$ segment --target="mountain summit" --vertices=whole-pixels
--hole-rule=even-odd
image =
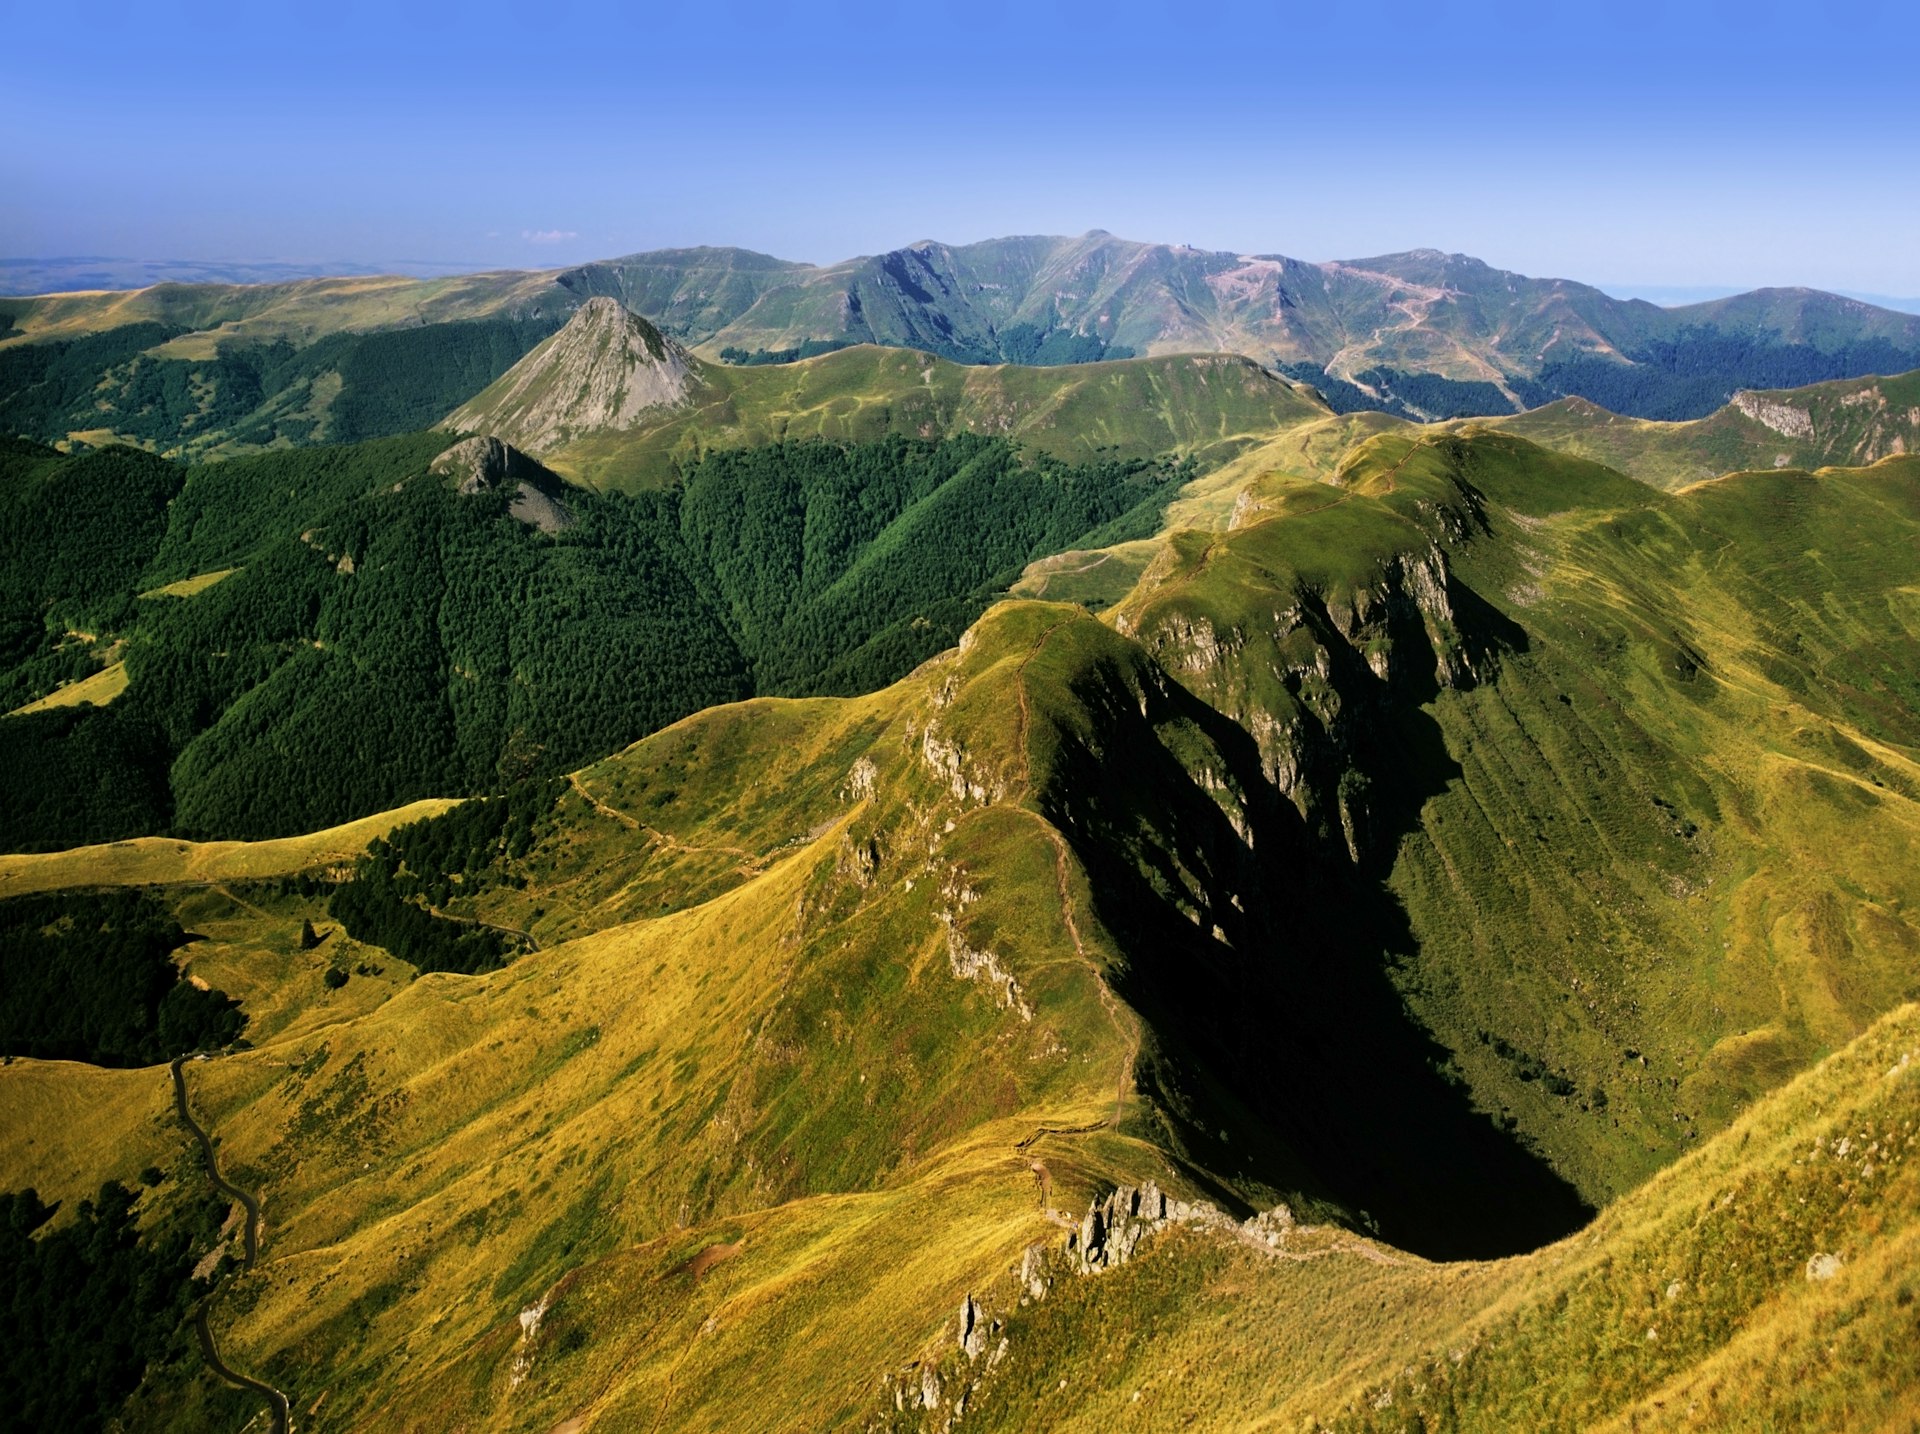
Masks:
[[[490,386],[447,417],[442,426],[460,431],[490,433],[531,454],[543,455],[588,432],[633,428],[650,411],[682,405],[690,386],[701,383],[686,352],[612,297],[588,298],[561,330],[538,345]]]

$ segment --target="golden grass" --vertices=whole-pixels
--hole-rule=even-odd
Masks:
[[[111,1070],[76,1062],[9,1059],[0,1065],[0,1191],[35,1187],[43,1200],[66,1202],[62,1213],[70,1216],[79,1199],[91,1198],[106,1180],[132,1184],[147,1165],[169,1166],[185,1138],[173,1120],[169,1077],[164,1067],[135,1070]]]
[[[1804,1146],[1862,1128],[1911,1130],[1920,1028],[1912,1006],[1856,1034],[1898,997],[1898,912],[1911,895],[1914,760],[1814,693],[1799,699],[1769,680],[1756,616],[1690,556],[1650,598],[1644,557],[1628,560],[1594,474],[1572,468],[1521,494],[1484,472],[1499,544],[1460,567],[1489,594],[1527,572],[1541,594],[1507,601],[1568,667],[1596,665],[1586,631],[1683,592],[1709,698],[1679,703],[1651,645],[1607,672],[1611,701],[1640,715],[1646,750],[1708,752],[1728,806],[1721,853],[1689,870],[1711,895],[1667,895],[1623,846],[1606,899],[1684,917],[1663,957],[1729,943],[1712,961],[1608,971],[1613,996],[1637,1003],[1634,1039],[1693,1082],[1640,1108],[1616,1083],[1617,1136],[1528,1106],[1541,1146],[1598,1190],[1660,1163],[1682,1138],[1657,1122],[1685,1102],[1707,1137],[1568,1241],[1516,1260],[1440,1267],[1316,1231],[1288,1256],[1193,1231],[1166,1235],[1135,1263],[1022,1308],[1011,1275],[1029,1244],[1058,1245],[1031,1163],[1045,1161],[1056,1215],[1075,1217],[1098,1187],[1149,1176],[1182,1190],[1172,1159],[1125,1124],[1016,1147],[1038,1127],[1134,1117],[1132,1016],[1099,980],[1121,945],[1100,924],[1084,876],[1031,807],[1037,767],[1087,721],[1090,676],[1145,659],[1116,633],[1062,604],[1008,602],[900,685],[854,701],[759,701],[699,714],[578,775],[559,826],[477,911],[538,932],[548,947],[486,977],[358,977],[330,1001],[316,976],[341,948],[298,953],[299,901],[256,908],[214,889],[179,899],[201,942],[186,969],[245,998],[258,1048],[191,1067],[194,1097],[234,1176],[267,1198],[265,1262],[223,1305],[222,1348],[319,1409],[302,1428],[859,1427],[892,1413],[879,1381],[919,1360],[964,1378],[952,1326],[967,1293],[1007,1320],[1008,1357],[966,1413],[979,1428],[1388,1427],[1447,1392],[1467,1428],[1587,1427],[1706,1398],[1751,1425],[1768,1400],[1806,1400],[1813,1424],[1910,1408],[1902,1369],[1865,1358],[1908,1328],[1890,1291],[1913,1267],[1913,1167],[1812,1180]],[[1344,493],[1311,480],[1338,439],[1280,439],[1182,498],[1204,533],[1170,542],[1130,615],[1181,597],[1235,619],[1273,611],[1276,573],[1303,574],[1317,596],[1342,602],[1417,538],[1424,471],[1404,440]],[[1417,866],[1484,858],[1450,822],[1472,802],[1498,815],[1549,809],[1493,799],[1495,779],[1577,796],[1608,843],[1636,838],[1552,751],[1520,752],[1532,701],[1578,695],[1582,764],[1626,764],[1587,689],[1549,667],[1434,701],[1449,751],[1462,757],[1390,880],[1435,948],[1454,934],[1433,913],[1474,911]],[[205,882],[298,870],[345,854],[345,838],[325,835],[230,850],[159,841],[0,862],[0,894],[84,881]],[[131,1079],[62,1093],[66,1120],[129,1132],[140,1120]],[[947,924],[1016,979],[1022,1011],[958,971]],[[1500,857],[1486,869],[1536,887],[1535,921],[1572,908],[1555,874]],[[0,1084],[6,1131],[51,1108],[33,1086]],[[1848,944],[1808,914],[1854,881]],[[1745,1096],[1850,1039],[1839,1056],[1736,1116]],[[1845,1278],[1809,1285],[1803,1261],[1828,1246],[1846,1255]],[[1467,1078],[1497,1089],[1493,1055],[1463,1055]],[[1865,754],[1858,772],[1831,758],[1836,734]],[[66,1067],[26,1065],[62,1091]],[[110,1152],[76,1144],[65,1169]],[[1862,1351],[1840,1374],[1826,1347]]]
[[[196,575],[165,584],[139,594],[140,598],[150,599],[165,597],[189,598],[213,586],[241,570],[237,568],[229,568]]]
[[[146,837],[53,853],[0,855],[0,898],[38,891],[93,885],[165,885],[276,877],[324,867],[348,864],[374,839],[408,822],[434,815],[457,803],[444,799],[425,799],[406,806],[304,836],[253,842],[193,842],[168,838]]]
[[[21,715],[84,704],[99,706],[108,706],[127,690],[129,679],[123,662],[113,662],[86,678],[66,684],[48,695],[15,709],[6,715]]]
[[[240,1000],[247,1019],[245,1037],[257,1047],[284,1038],[304,1037],[365,1015],[405,988],[415,975],[413,968],[378,948],[355,942],[327,912],[325,896],[307,898],[213,885],[167,892],[176,920],[195,938],[177,954],[182,974]],[[303,921],[310,921],[322,940],[309,951],[299,947]],[[350,972],[346,986],[330,990],[323,978],[330,967]]]

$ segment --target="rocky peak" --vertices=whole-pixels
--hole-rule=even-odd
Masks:
[[[494,434],[530,453],[543,456],[588,433],[636,428],[650,413],[683,405],[690,390],[701,383],[693,360],[680,347],[611,297],[594,297],[582,304],[565,327],[532,350],[492,385],[446,418],[443,428]]]

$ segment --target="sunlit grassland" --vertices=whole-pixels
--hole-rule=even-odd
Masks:
[[[173,1119],[170,1088],[164,1067],[137,1070],[109,1069],[71,1061],[8,1060],[0,1070],[0,1186],[10,1190],[33,1186],[48,1203],[92,1198],[107,1179],[132,1184],[147,1165],[167,1165],[182,1145],[183,1136]]]
[[[1356,693],[1327,694],[1314,639],[1272,636],[1278,610],[1293,602],[1359,612],[1392,563],[1414,561],[1438,538],[1460,591],[1451,641],[1491,646],[1475,677],[1369,720],[1340,759],[1366,771],[1377,809],[1418,797],[1386,878],[1413,927],[1395,981],[1483,1108],[1515,1128],[1595,1201],[1621,1193],[1780,1079],[1845,1042],[1879,1012],[1914,995],[1920,780],[1912,657],[1920,631],[1905,599],[1915,553],[1914,469],[1901,460],[1864,471],[1741,475],[1669,499],[1594,466],[1490,435],[1453,449],[1410,436],[1381,436],[1358,450],[1339,476],[1349,496],[1279,477],[1250,488],[1248,527],[1173,538],[1117,617],[1190,684],[1246,727],[1319,721]],[[1224,651],[1203,660],[1198,631]]]
[[[455,803],[442,799],[426,799],[395,810],[298,837],[252,842],[193,842],[169,838],[145,837],[52,853],[0,855],[0,897],[75,886],[108,885],[171,885],[283,877],[314,869],[350,864],[371,839],[397,827],[445,810]]]
[[[142,598],[151,599],[165,597],[189,598],[213,586],[238,572],[238,568],[229,567],[203,573],[161,585],[140,594]]]
[[[1253,489],[1286,476],[1330,479],[1346,451],[1363,436],[1412,427],[1401,420],[1375,413],[1337,415],[1309,414],[1294,419],[1274,434],[1188,482],[1168,506],[1159,536],[1101,548],[1069,551],[1031,563],[1011,592],[1016,596],[1080,603],[1096,610],[1113,606],[1128,594],[1171,534],[1186,532],[1230,530],[1258,516],[1262,509]]]
[[[858,699],[760,700],[702,712],[576,774],[522,856],[449,910],[532,931],[544,948],[484,977],[422,976],[336,935],[302,953],[298,925],[319,903],[218,884],[326,867],[425,807],[286,843],[147,842],[0,862],[0,893],[119,881],[159,884],[193,931],[186,970],[243,997],[256,1048],[189,1067],[194,1098],[232,1175],[265,1199],[264,1263],[221,1306],[228,1357],[293,1391],[302,1428],[859,1427],[898,1413],[879,1382],[921,1360],[958,1375],[953,1320],[969,1292],[1006,1321],[1007,1354],[966,1410],[983,1427],[1584,1428],[1700,1407],[1736,1428],[1780,1408],[1817,1427],[1873,1427],[1911,1409],[1914,1362],[1916,956],[1920,861],[1920,477],[1915,466],[1739,475],[1670,495],[1518,440],[1317,419],[1203,475],[1163,544],[1125,550],[1132,592],[1067,582],[1047,595],[1118,603],[1103,623],[1068,602],[1005,602],[902,683]],[[1322,1226],[1280,1255],[1218,1233],[1167,1232],[1131,1264],[1022,1306],[1012,1277],[1026,1247],[1063,1239],[1041,1198],[1070,1219],[1121,1180],[1239,1199],[1277,1190],[1308,1218],[1342,1214],[1323,1188],[1297,1200],[1283,1155],[1250,1152],[1245,1110],[1200,1123],[1141,1074],[1168,1046],[1118,994],[1244,962],[1314,991],[1312,961],[1377,963],[1461,1097],[1605,1210],[1586,1230],[1524,1257],[1440,1265]],[[68,1189],[166,1134],[162,1075],[21,1062],[0,1073],[0,1186],[28,1183],[35,1153],[10,1133],[51,1118],[82,1127],[47,1157]],[[1281,909],[1291,871],[1332,854],[1406,927],[1399,945],[1234,951],[1245,906],[1283,932],[1310,914]],[[1192,938],[1161,946],[1124,920],[1158,902]],[[381,969],[328,994],[319,973],[346,957]],[[1258,820],[1250,773],[1295,780]],[[1806,1278],[1815,1253],[1842,1258],[1833,1280]],[[1308,1012],[1335,1031],[1355,1011]]]
[[[241,1001],[248,1020],[245,1037],[254,1045],[310,1035],[362,1016],[406,987],[416,973],[383,950],[356,942],[327,914],[325,896],[282,895],[266,884],[233,884],[173,888],[161,892],[182,927],[196,938],[181,952],[181,972]],[[300,947],[303,922],[312,922],[321,943],[307,950]],[[346,985],[329,989],[324,979],[330,968],[349,973]]]
[[[1920,449],[1920,372],[1892,376],[1839,380],[1791,390],[1761,391],[1746,397],[1747,409],[1731,404],[1704,418],[1682,422],[1662,422],[1615,415],[1582,399],[1566,399],[1508,418],[1467,420],[1455,426],[1466,432],[1495,427],[1553,449],[1604,463],[1655,486],[1671,490],[1734,471],[1870,464],[1881,458]]]
[[[1074,617],[1071,608],[1014,609],[969,649],[860,704],[752,702],[681,725],[582,777],[597,799],[649,812],[649,786],[668,781],[690,796],[688,811],[661,816],[669,861],[713,835],[753,769],[752,803],[723,829],[741,851],[764,851],[763,864],[703,904],[554,945],[487,979],[423,976],[360,1019],[333,1024],[317,1009],[246,1052],[193,1068],[195,1094],[237,1175],[263,1191],[273,1232],[267,1266],[235,1292],[230,1341],[258,1366],[331,1381],[317,1427],[353,1421],[398,1346],[444,1360],[588,1258],[800,1199],[916,1186],[930,1162],[986,1160],[1004,1202],[1030,1207],[1037,1187],[1012,1145],[1038,1120],[1076,1126],[1113,1115],[1127,1040],[1061,920],[1059,858],[1037,818],[1000,805],[943,799],[916,755],[929,719],[953,723],[982,773],[1006,787],[1018,772],[1017,721],[1005,684],[1038,633]],[[953,970],[942,912],[1018,981],[1017,1010],[989,979],[962,980]],[[1061,1197],[1077,1202],[1093,1188],[1061,1163]],[[863,758],[874,767],[860,796],[848,779]],[[278,930],[298,931],[292,909],[274,915]]]
[[[130,291],[49,295],[8,301],[18,333],[4,343],[75,337],[133,323],[162,322],[196,329],[155,350],[164,357],[210,360],[222,342],[286,339],[306,343],[318,334],[489,316],[552,289],[550,272],[501,272],[428,279],[387,276],[324,278],[265,285],[161,284]]]
[[[106,707],[126,691],[129,680],[124,663],[115,661],[85,678],[68,683],[45,696],[19,707],[7,715],[22,715],[67,706],[86,704]]]
[[[1914,1129],[1920,1102],[1920,1010],[1906,1005],[1605,1212],[1580,1234],[1526,1257],[1471,1265],[1378,1264],[1347,1253],[1299,1261],[1241,1244],[1177,1235],[1122,1270],[1069,1283],[1008,1320],[1010,1358],[969,1410],[969,1421],[988,1428],[1151,1429],[1182,1426],[1399,1431],[1688,1427],[1890,1428],[1912,1412],[1920,1365]],[[1830,1279],[1809,1278],[1808,1262],[1821,1253],[1840,1258]]]

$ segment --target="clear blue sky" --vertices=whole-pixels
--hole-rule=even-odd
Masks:
[[[1901,296],[1920,294],[1920,8],[1910,3],[1472,3],[1080,5],[1027,0],[879,4],[861,0],[703,0],[617,7],[563,0],[458,9],[357,1],[293,6],[0,0],[0,255],[451,262],[543,266],[667,245],[734,244],[821,262],[913,241],[1104,228],[1132,237],[1321,260],[1427,246],[1466,251],[1503,267],[1622,286],[1807,284]]]

